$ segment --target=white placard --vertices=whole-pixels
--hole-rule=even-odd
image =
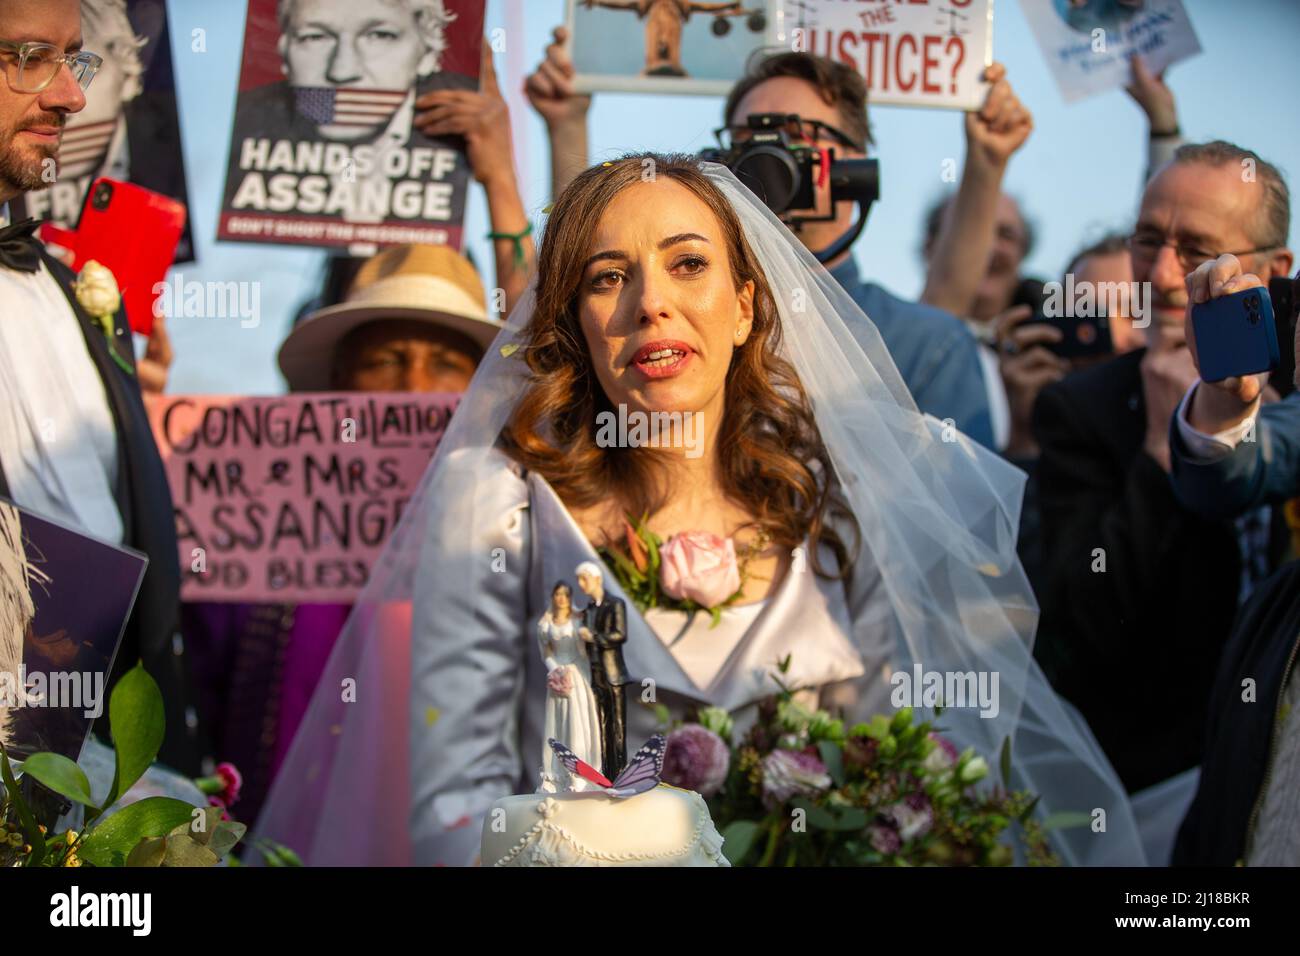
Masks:
[[[1152,72],[1158,72],[1168,65],[1199,53],[1201,48],[1181,0],[1020,0],[1022,9],[1066,102],[1072,102],[1127,85],[1132,74],[1128,59],[1136,52]]]

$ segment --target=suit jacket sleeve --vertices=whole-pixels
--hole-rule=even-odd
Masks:
[[[627,639],[626,614],[626,606],[622,600],[617,600],[612,603],[612,620],[613,626],[607,637],[609,645],[616,646],[625,643]]]
[[[1266,504],[1278,504],[1300,493],[1300,392],[1296,392],[1283,401],[1264,406],[1258,416],[1255,441],[1241,443],[1225,457],[1213,462],[1200,462],[1192,459],[1175,423],[1171,423],[1172,477],[1176,495],[1187,508],[1207,518],[1231,518]]]
[[[530,534],[527,484],[504,460],[499,474],[475,487],[473,502],[432,503],[424,555],[417,570],[411,652],[410,733],[411,834],[416,865],[469,865],[477,856],[483,816],[494,801],[515,791],[521,772],[519,729],[527,654],[537,652],[527,598]],[[465,529],[468,512],[491,517],[486,540],[468,541]],[[482,573],[478,563],[489,560],[496,547],[505,550],[505,573]]]
[[[1041,449],[1038,475],[1043,561],[1041,600],[1043,628],[1034,652],[1053,680],[1078,657],[1124,653],[1125,623],[1143,619],[1159,586],[1160,575],[1185,537],[1186,521],[1164,470],[1148,455],[1140,450],[1122,472],[1086,413],[1075,405],[1069,391],[1057,385],[1044,389],[1035,405],[1033,427]],[[1105,572],[1093,570],[1095,563],[1104,560]]]

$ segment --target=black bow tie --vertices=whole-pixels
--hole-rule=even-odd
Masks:
[[[29,219],[23,222],[0,228],[0,267],[34,274],[40,269],[42,245],[34,235],[41,222],[34,219]]]

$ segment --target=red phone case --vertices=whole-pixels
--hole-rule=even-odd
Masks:
[[[88,261],[95,260],[110,270],[116,278],[132,330],[146,336],[152,333],[156,285],[165,281],[167,272],[173,263],[186,220],[186,206],[171,198],[133,184],[100,178],[90,185],[78,227],[71,231],[42,227],[42,238],[68,248],[73,254],[72,268],[78,272]]]

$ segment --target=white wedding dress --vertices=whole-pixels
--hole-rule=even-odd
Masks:
[[[585,645],[578,635],[579,618],[573,612],[564,623],[557,623],[548,610],[537,624],[537,637],[548,676],[558,669],[567,670],[570,682],[569,695],[559,695],[547,687],[544,723],[544,738],[556,740],[564,744],[583,761],[597,768],[601,765],[600,723],[590,680],[590,664]],[[586,780],[568,773],[550,746],[544,743],[540,790],[547,792],[582,791],[590,786]]]

